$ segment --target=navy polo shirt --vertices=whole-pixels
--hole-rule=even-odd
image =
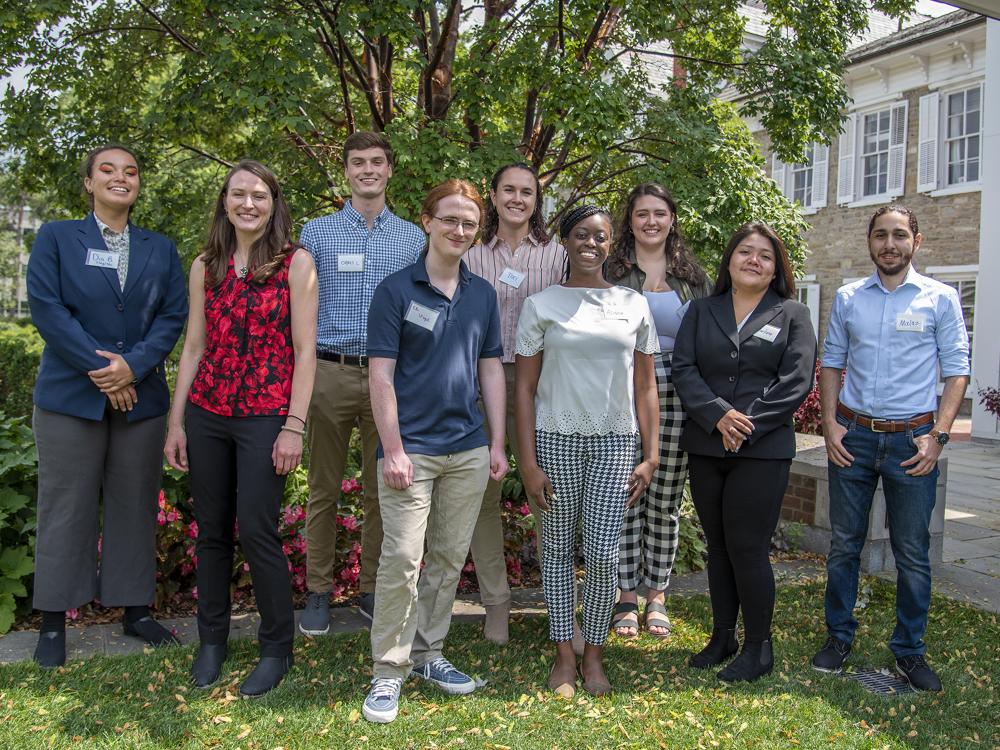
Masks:
[[[477,448],[488,444],[483,417],[478,407],[478,360],[503,356],[496,291],[486,280],[471,273],[465,263],[461,261],[459,283],[451,300],[431,284],[426,269],[426,250],[414,264],[385,278],[375,291],[369,311],[367,333],[367,356],[395,359],[394,384],[400,433],[404,449],[408,454],[445,455]],[[377,455],[384,456],[380,443]]]

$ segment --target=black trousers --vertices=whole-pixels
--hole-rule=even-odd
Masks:
[[[730,457],[723,458],[689,454],[689,469],[693,500],[706,536],[708,551],[708,572],[714,627],[728,629],[736,627],[738,614],[742,610],[746,641],[761,641],[769,638],[775,599],[774,577],[768,555],[770,540],[775,530],[788,480],[791,459],[761,459]]]
[[[230,625],[230,584],[233,573],[234,543],[234,521],[238,521],[240,543],[249,566],[261,622],[258,634],[262,656],[285,656],[291,654],[294,634],[294,619],[290,575],[277,528],[286,477],[276,474],[271,455],[274,442],[285,420],[284,416],[223,417],[189,404],[186,416],[187,446],[194,513],[198,526],[197,550],[198,624],[200,641],[215,644],[227,643]]]

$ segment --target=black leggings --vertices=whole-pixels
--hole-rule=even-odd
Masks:
[[[281,416],[223,417],[188,403],[186,419],[187,445],[194,513],[198,526],[197,550],[198,618],[199,636],[203,643],[226,644],[230,623],[230,584],[233,573],[234,541],[234,521],[238,520],[240,543],[249,566],[257,605],[261,620],[258,634],[262,656],[282,657],[291,654],[294,631],[292,592],[287,560],[277,528],[286,477],[276,474],[271,455],[273,444],[285,419]]]
[[[791,459],[722,458],[691,454],[689,458],[690,481],[694,503],[706,537],[708,549],[708,574],[715,629],[735,629],[741,604],[746,640],[758,642],[769,638],[775,598],[774,578],[768,554],[770,541],[776,526],[788,480]]]

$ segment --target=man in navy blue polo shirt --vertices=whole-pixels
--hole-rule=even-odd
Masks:
[[[377,576],[371,637],[375,676],[363,709],[368,721],[389,722],[396,718],[402,681],[411,673],[452,694],[467,694],[477,687],[474,680],[454,667],[442,654],[460,573],[464,564],[488,479],[500,480],[508,470],[505,448],[505,379],[500,359],[503,353],[496,296],[489,283],[469,271],[461,258],[477,236],[483,210],[482,198],[470,183],[451,179],[431,190],[423,204],[421,220],[429,239],[427,250],[414,265],[389,276],[377,288],[370,308],[367,333],[372,407],[380,440],[378,470],[383,541]],[[481,390],[490,430],[488,438],[476,400]]]

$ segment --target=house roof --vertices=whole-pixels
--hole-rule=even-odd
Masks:
[[[849,51],[847,56],[848,64],[858,63],[910,45],[926,41],[931,38],[979,23],[985,23],[985,17],[970,11],[958,10],[942,16],[930,19],[885,37],[861,45]]]

